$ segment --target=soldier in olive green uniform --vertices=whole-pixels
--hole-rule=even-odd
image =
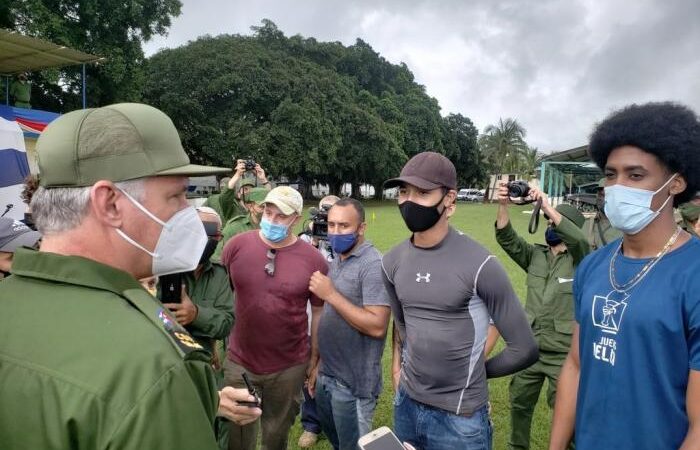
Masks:
[[[264,170],[259,164],[255,164],[254,177],[245,177],[246,173],[246,164],[245,160],[238,159],[236,163],[233,176],[228,181],[226,188],[222,188],[221,193],[210,196],[203,205],[215,209],[224,223],[237,216],[247,214],[243,199],[253,187],[263,187],[268,191],[272,188],[272,184],[268,181]]]
[[[215,357],[215,341],[227,338],[233,325],[234,317],[233,309],[234,305],[233,296],[228,273],[222,265],[211,261],[211,257],[216,247],[221,241],[221,219],[212,208],[202,207],[197,209],[200,218],[204,224],[208,239],[207,245],[203,252],[196,270],[184,273],[183,282],[185,286],[180,303],[164,304],[172,312],[179,324],[183,325],[197,341]]]
[[[240,200],[240,191],[247,187],[253,187],[256,183],[250,179],[243,179],[240,184],[232,189],[226,187],[222,188],[221,193],[209,196],[203,205],[214,209],[219,215],[224,223],[234,217],[246,213],[246,210]]]
[[[42,184],[32,199],[33,218],[44,237],[39,251],[20,249],[16,251],[11,276],[0,284],[0,440],[3,449],[217,449],[212,426],[217,409],[239,423],[255,419],[235,415],[243,410],[259,416],[260,409],[227,404],[229,390],[217,391],[209,355],[139,283],[136,279],[195,268],[207,238],[195,211],[186,205],[187,176],[220,173],[221,169],[190,165],[170,118],[156,109],[142,104],[119,104],[97,109],[80,110],[63,115],[47,126],[37,144]]]
[[[698,220],[700,216],[700,192],[697,192],[694,198],[690,201],[679,206],[678,208],[681,218],[681,222],[680,224],[683,229],[692,235],[699,236],[698,230],[700,229],[700,224]]]
[[[575,268],[590,250],[587,240],[581,229],[585,218],[571,205],[563,204],[553,208],[540,190],[532,189],[530,194],[533,199],[542,198],[542,210],[549,219],[550,226],[544,235],[548,245],[534,245],[527,242],[515,232],[510,223],[507,211],[508,194],[505,184],[499,190],[499,209],[496,227],[496,237],[499,244],[516,263],[527,272],[527,299],[525,309],[539,347],[539,359],[535,364],[513,376],[510,387],[512,429],[508,447],[515,449],[529,449],[532,415],[545,379],[549,379],[547,396],[550,407],[554,404],[557,378],[570,346],[574,321],[574,312],[572,292],[572,284]]]
[[[31,97],[31,83],[27,79],[27,75],[23,73],[18,75],[17,80],[13,81],[10,87],[9,94],[13,101],[14,106],[20,108],[31,109],[30,99]]]
[[[231,238],[240,233],[259,228],[260,217],[262,213],[264,200],[268,191],[266,188],[253,188],[246,194],[244,194],[244,202],[247,210],[245,214],[238,215],[227,221],[222,230],[222,238],[219,242],[212,258],[213,261],[219,261],[225,245]]]
[[[596,206],[597,210],[594,217],[587,218],[583,228],[587,237],[592,250],[596,250],[622,237],[622,233],[618,230],[612,227],[604,212],[604,195],[605,177],[598,182]]]

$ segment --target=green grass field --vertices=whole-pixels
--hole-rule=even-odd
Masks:
[[[513,263],[500,248],[495,239],[494,227],[497,205],[490,205],[460,203],[455,214],[450,220],[452,226],[466,233],[494,253],[505,268],[520,299],[524,303],[526,294],[525,272]],[[366,202],[367,230],[367,237],[380,251],[385,252],[406,238],[410,235],[402,220],[395,202]],[[494,437],[493,448],[499,450],[507,448],[510,423],[508,388],[510,376],[489,381],[490,400],[492,405],[492,418],[494,425]],[[374,428],[382,426],[392,427],[393,421],[392,392],[390,376],[391,353],[389,340],[386,346],[382,362],[383,366],[384,388],[379,400],[374,419]],[[547,445],[551,420],[551,414],[546,404],[545,396],[541,395],[533,420],[531,446],[532,450],[545,449]],[[543,236],[544,228],[541,221],[541,227],[536,235],[528,235],[527,226],[530,216],[522,211],[530,211],[531,207],[522,207],[512,206],[510,212],[513,225],[520,234],[533,242],[544,242]],[[290,434],[289,448],[298,449],[297,442],[302,431],[298,418]],[[324,438],[313,448],[319,450],[332,449],[331,445]],[[500,351],[501,342],[494,352]]]

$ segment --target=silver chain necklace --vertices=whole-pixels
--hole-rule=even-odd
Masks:
[[[624,293],[637,285],[668,252],[669,250],[677,240],[682,230],[681,226],[677,228],[675,232],[666,243],[662,249],[657,255],[650,259],[638,273],[624,284],[620,285],[615,281],[615,262],[618,255],[621,251],[622,243],[622,239],[609,263],[609,277],[611,285],[616,292]]]

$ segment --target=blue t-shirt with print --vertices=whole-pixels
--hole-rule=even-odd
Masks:
[[[580,327],[579,347],[580,375],[577,401],[575,438],[577,450],[598,449],[672,449],[680,446],[688,430],[686,399],[689,370],[700,370],[700,240],[694,238],[679,248],[665,255],[637,285],[625,294],[616,293],[612,288],[609,276],[611,258],[618,248],[619,240],[591,254],[579,265],[574,282],[575,314]],[[615,262],[615,280],[619,286],[634,277],[650,259],[629,259],[619,253]]]

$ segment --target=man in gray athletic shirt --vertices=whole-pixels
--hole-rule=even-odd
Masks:
[[[455,211],[456,187],[456,169],[444,155],[425,151],[415,156],[403,167],[400,177],[386,181],[385,187],[399,186],[399,210],[413,236],[395,247],[383,257],[384,280],[391,299],[395,325],[406,348],[405,359],[394,404],[395,431],[399,438],[423,450],[491,449],[492,433],[487,411],[488,393],[487,379],[511,374],[534,363],[538,356],[537,346],[523,309],[502,266],[489,251],[462,233],[449,226],[448,219]],[[506,342],[505,350],[487,361],[483,357],[490,316]]]

